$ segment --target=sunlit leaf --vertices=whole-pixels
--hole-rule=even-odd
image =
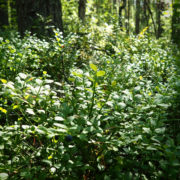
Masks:
[[[3,150],[4,148],[4,144],[0,144],[0,150]]]
[[[97,70],[97,66],[92,63],[90,63],[90,68],[96,72]]]
[[[141,76],[138,78],[141,80],[144,78]]]
[[[0,110],[1,112],[6,114],[7,112],[7,110],[1,107],[0,106]]]
[[[49,157],[48,155],[48,159],[52,159],[52,158],[51,154]]]
[[[57,121],[64,121],[64,118],[60,117],[61,116],[56,116],[55,119]]]
[[[43,81],[40,79],[36,79],[36,83],[39,85],[41,85]]]
[[[94,80],[91,76],[87,76],[88,79],[93,82]]]
[[[64,125],[59,123],[54,123],[54,127],[55,126],[65,129],[68,128]]]
[[[98,71],[97,74],[98,77],[103,76],[105,75],[105,71]]]
[[[76,72],[72,72],[73,75],[81,78],[82,76],[82,74]]]
[[[89,88],[85,88],[85,90],[87,90],[89,92],[93,93],[93,90]]]
[[[13,108],[13,109],[17,109],[19,106],[18,105],[14,105]]]
[[[4,84],[8,83],[7,82],[7,80],[3,79],[1,79],[1,82]]]
[[[27,77],[27,75],[23,73],[19,73],[19,77],[22,79],[26,79]]]
[[[150,92],[147,94],[150,96],[153,94]]]
[[[8,174],[6,173],[0,173],[0,180],[4,180],[8,179]]]
[[[28,107],[26,111],[28,114],[35,115],[34,111],[32,110],[34,109],[29,108]]]
[[[116,81],[112,81],[111,85],[114,86],[117,84]]]

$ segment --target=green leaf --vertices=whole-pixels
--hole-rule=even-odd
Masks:
[[[96,72],[97,72],[97,66],[92,63],[90,63],[90,68]]]
[[[76,72],[72,72],[72,75],[76,76],[81,78],[82,76],[82,74]]]
[[[99,163],[98,164],[98,169],[101,171],[105,169],[104,165],[103,165]]]
[[[118,102],[118,107],[122,109],[126,107],[126,104],[122,102],[120,102],[119,104]]]
[[[85,90],[87,90],[89,92],[93,93],[93,90],[89,88],[85,88]]]
[[[64,118],[60,117],[61,116],[56,116],[55,119],[57,121],[64,121]]]
[[[150,128],[143,127],[142,129],[144,130],[142,131],[148,134],[152,133],[151,132]]]
[[[38,132],[42,134],[46,134],[48,131],[48,129],[47,128],[43,126],[39,126],[37,129],[37,133]]]
[[[54,82],[53,80],[45,80],[45,83],[50,84]]]
[[[65,129],[68,128],[64,125],[59,123],[54,123],[54,127],[55,126]]]
[[[31,177],[31,176],[30,172],[26,171],[23,172],[22,173],[21,171],[20,176],[25,178],[26,179],[30,179],[27,177]]]
[[[148,145],[147,150],[156,151],[157,149],[151,146],[149,146]]]
[[[167,104],[159,104],[157,105],[164,108],[168,108],[170,106]]]
[[[36,83],[39,85],[40,85],[44,82],[40,79],[36,79]]]
[[[28,107],[26,111],[28,114],[35,115],[34,111],[32,110],[34,109],[29,108]]]
[[[165,131],[165,127],[161,127],[163,128],[157,128],[156,127],[155,132],[159,134],[163,134]]]
[[[54,84],[61,87],[63,85],[61,83],[57,82],[54,83]]]
[[[4,84],[8,83],[7,82],[7,80],[3,79],[1,79],[1,82]]]
[[[94,80],[91,76],[87,76],[87,77],[90,81],[94,82]]]
[[[22,125],[22,128],[25,129],[29,129],[31,127],[28,125]]]
[[[79,137],[79,138],[84,141],[88,141],[87,136],[83,134],[81,134],[77,136]]]
[[[4,180],[8,179],[8,174],[6,173],[0,173],[0,180]]]
[[[98,77],[103,76],[105,75],[105,71],[98,71],[97,74]]]
[[[26,79],[27,77],[27,75],[23,73],[19,73],[19,77],[22,79]]]
[[[52,162],[50,160],[44,159],[41,161],[49,165],[50,166],[52,166]]]
[[[43,110],[37,110],[37,112],[41,114],[45,114],[45,111]]]
[[[1,144],[0,146],[0,150],[3,150],[4,148],[4,144]]]
[[[111,101],[107,101],[106,104],[111,107],[113,107],[113,102]]]

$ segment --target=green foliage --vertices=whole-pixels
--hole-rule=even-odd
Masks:
[[[0,179],[108,179],[175,179],[179,178],[180,158],[180,151],[179,132],[174,133],[173,123],[169,113],[177,108],[176,101],[178,94],[176,87],[179,77],[176,73],[175,57],[173,56],[171,43],[167,39],[153,40],[142,32],[139,37],[116,36],[116,32],[105,29],[104,36],[94,31],[82,37],[72,34],[65,38],[56,30],[54,39],[42,40],[28,34],[22,39],[16,33],[8,39],[0,38],[0,120]],[[107,36],[111,33],[111,38]]]
[[[1,38],[0,41],[1,42],[0,47],[0,55],[2,59],[0,63],[1,69],[2,67],[1,73],[1,77],[12,78],[14,79],[18,73],[26,71],[27,72],[33,72],[37,75],[41,74],[43,71],[47,71],[49,75],[57,78],[58,80],[66,77],[72,64],[76,62],[78,55],[76,49],[77,37],[74,35],[69,35],[64,40],[62,35],[59,31],[55,31],[55,38],[48,41],[37,39],[37,36],[30,36],[29,32],[22,40],[17,33],[12,35],[11,40]],[[64,68],[65,66],[70,68]]]

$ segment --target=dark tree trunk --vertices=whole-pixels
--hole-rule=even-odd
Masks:
[[[173,9],[172,24],[172,38],[173,42],[179,45],[180,47],[180,2],[177,1],[179,0],[176,0],[173,4]]]
[[[144,0],[143,3],[143,9],[142,22],[144,24],[144,28],[145,27],[149,26],[149,17],[148,8],[146,2],[146,0]]]
[[[153,16],[153,14],[150,7],[150,1],[148,0],[143,1],[146,3],[146,6],[148,10],[150,17],[151,17],[154,28],[155,36],[157,33],[156,26]]]
[[[95,4],[96,8],[96,13],[99,14],[99,7],[100,9],[99,5],[99,1],[97,0],[96,0]]]
[[[123,0],[123,4],[120,6],[119,7],[119,25],[122,30],[123,25],[122,22],[122,11],[126,6],[126,0]]]
[[[157,3],[157,27],[158,25],[157,29],[157,33],[156,37],[159,38],[161,37],[163,31],[161,19],[161,16],[163,8],[163,2],[160,1],[162,0],[158,0]]]
[[[8,5],[6,1],[0,1],[0,28],[2,28],[5,24],[7,27],[8,23]]]
[[[136,24],[135,29],[135,33],[138,34],[139,34],[140,30],[140,0],[136,0],[136,23],[135,21]]]
[[[79,4],[78,11],[79,18],[83,23],[85,19],[86,5],[86,0],[79,0]]]
[[[23,35],[26,30],[33,32],[31,33],[36,33],[41,36],[42,35],[50,35],[52,32],[52,27],[59,28],[63,33],[62,13],[61,1],[57,0],[16,0],[16,5],[18,21],[18,29],[21,35]]]

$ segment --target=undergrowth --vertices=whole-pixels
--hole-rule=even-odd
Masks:
[[[0,38],[0,75],[1,79],[0,88],[0,177],[6,179],[73,179],[175,179],[179,177],[180,160],[179,121],[179,115],[174,116],[172,112],[176,112],[179,106],[178,101],[179,94],[178,90],[180,77],[177,72],[176,59],[172,49],[176,48],[166,39],[153,40],[143,32],[137,37],[117,37],[110,30],[111,36],[97,36],[92,33],[83,35],[71,34],[64,38],[61,33],[55,30],[55,37],[47,40],[41,40],[27,33],[23,39],[17,34],[12,34],[8,39]]]

